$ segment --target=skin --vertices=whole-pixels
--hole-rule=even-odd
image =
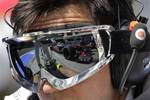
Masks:
[[[45,83],[42,87],[39,95],[41,100],[116,100],[118,96],[117,91],[113,89],[111,84],[109,70],[109,66],[107,66],[105,67],[94,75],[88,79],[84,81],[79,84],[65,90],[61,91],[56,90],[47,83]]]
[[[118,94],[116,90],[114,90],[111,84],[109,68],[109,65],[105,65],[105,67],[94,75],[86,80],[72,87],[62,91],[59,91],[53,88],[49,83],[45,82],[43,82],[43,84],[41,87],[39,95],[40,96],[40,100],[116,100],[118,96]],[[86,23],[93,23],[92,19],[90,16],[88,8],[83,4],[70,4],[66,6],[65,7],[52,12],[50,12],[54,14],[50,14],[43,16],[37,20],[37,22],[30,28],[33,29],[37,29],[47,27],[55,27],[68,24],[79,23],[83,22]],[[45,19],[48,21],[43,21]]]

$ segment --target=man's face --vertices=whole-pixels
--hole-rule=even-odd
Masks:
[[[86,4],[70,4],[68,5],[63,8],[56,10],[52,11],[52,12],[47,14],[47,15],[42,16],[35,22],[36,23],[32,25],[31,30],[41,29],[49,27],[51,28],[55,27],[59,27],[72,24],[79,24],[83,23],[90,24],[94,23],[92,21],[92,17],[91,19],[90,13],[88,9],[85,5]],[[53,92],[57,90],[55,89],[51,86],[50,85],[48,82],[43,82],[43,84],[41,88],[41,95],[53,93]],[[75,72],[70,72],[73,73]]]
[[[65,74],[69,76],[71,78],[60,79],[59,76],[57,78],[57,74],[53,74],[51,69],[49,70],[47,69],[52,67],[51,63],[52,64],[56,64],[57,63],[52,63],[53,57],[55,61],[60,61],[60,60],[54,58],[54,54],[57,55],[57,54],[53,49],[51,50],[52,45],[49,44],[47,47],[49,46],[51,48],[47,48],[47,51],[45,52],[46,49],[44,47],[45,43],[43,45],[42,39],[48,40],[48,44],[50,42],[48,37],[46,36],[55,36],[54,40],[58,40],[57,36],[58,36],[56,29],[59,29],[60,27],[64,27],[72,25],[83,24],[93,24],[94,22],[92,18],[91,19],[91,14],[89,8],[83,3],[71,3],[59,8],[55,9],[40,16],[36,20],[33,18],[34,22],[29,28],[30,29],[26,31],[33,31],[45,29],[49,28],[51,34],[46,32],[46,34],[38,35],[40,37],[35,39],[35,45],[33,45],[35,48],[35,54],[37,59],[36,60],[39,65],[35,66],[33,66],[37,68],[42,67],[40,70],[41,76],[36,76],[35,70],[31,68],[32,66],[27,66],[31,71],[31,73],[33,77],[29,75],[30,79],[32,77],[33,84],[37,82],[36,79],[38,80],[40,79],[43,81],[40,90],[39,94],[43,100],[43,98],[59,97],[59,99],[57,100],[86,100],[99,100],[99,96],[102,95],[106,95],[105,97],[107,98],[107,93],[112,92],[108,90],[111,89],[109,73],[109,67],[103,67],[107,65],[101,66],[106,63],[109,59],[105,61],[104,50],[103,45],[101,45],[101,38],[98,29],[100,28],[95,26],[95,27],[90,29],[90,32],[86,29],[86,34],[85,33],[84,36],[86,35],[90,33],[91,38],[90,39],[97,43],[94,47],[95,50],[91,50],[90,53],[94,51],[94,52],[97,51],[99,52],[93,56],[97,55],[97,59],[94,59],[94,66],[92,61],[92,65],[88,66],[88,69],[83,71],[81,69],[77,74],[73,72],[67,74],[66,70],[63,70]],[[28,29],[29,24],[28,26],[23,20],[24,27]],[[42,60],[42,58],[46,60],[43,60],[44,64],[41,66],[40,60]],[[100,55],[103,55],[102,60],[100,63],[99,60],[101,59]],[[102,92],[105,93],[103,94],[98,90],[106,90]],[[85,50],[85,48],[83,49],[83,45],[79,47],[83,50]],[[76,34],[75,31],[70,31],[67,33],[71,32],[75,34]],[[23,76],[20,70],[17,72],[19,73]],[[26,71],[23,72],[27,74],[24,78],[30,73],[26,73]],[[77,34],[76,36],[83,36],[83,34],[79,35]],[[64,40],[67,39],[65,38],[67,37],[60,38]],[[14,67],[18,67],[16,62],[14,62],[16,66]],[[46,81],[42,80],[44,78],[48,79]],[[61,90],[63,91],[59,91],[54,88],[56,88]],[[76,33],[81,33],[82,33],[81,29],[80,31]],[[95,94],[90,94],[89,90],[93,93]],[[77,99],[79,95],[81,99]],[[92,32],[97,33],[95,34],[91,34]],[[103,68],[103,70],[98,71],[98,70]],[[85,51],[81,53],[84,55]],[[34,13],[31,18],[34,17]],[[50,53],[50,57],[46,57],[49,55]],[[61,60],[62,61],[61,64],[65,63]],[[67,67],[70,67],[69,63]],[[111,100],[111,99],[104,99],[107,100]],[[98,48],[101,46],[103,48]],[[102,52],[101,52],[98,50],[102,50]],[[40,52],[41,54],[43,56],[40,56]],[[56,58],[60,58],[62,56],[58,57]],[[64,32],[64,30],[62,31],[60,32]],[[52,34],[53,32],[56,34]],[[96,97],[97,95],[97,99],[95,99]],[[30,40],[32,41],[33,38]],[[86,75],[89,74],[90,72],[90,75]],[[91,77],[88,79],[86,78]],[[37,11],[36,14],[38,14]],[[61,68],[60,71],[62,71]],[[55,30],[52,29],[54,28]],[[43,57],[46,56],[45,58]],[[73,77],[70,76],[75,76]],[[73,81],[78,81],[76,82]],[[107,85],[106,87],[104,86]]]

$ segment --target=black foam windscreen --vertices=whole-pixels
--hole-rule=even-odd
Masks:
[[[115,57],[110,64],[110,67],[111,81],[114,88],[118,89],[123,75],[125,71],[130,58],[130,54],[116,54]]]

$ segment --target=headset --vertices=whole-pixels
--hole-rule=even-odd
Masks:
[[[150,72],[150,53],[148,49],[150,48],[149,45],[149,41],[150,33],[149,33],[146,25],[148,21],[148,18],[140,16],[139,18],[139,16],[142,11],[144,7],[144,6],[140,1],[136,0],[136,1],[142,5],[142,8],[138,15],[136,17],[135,21],[131,21],[131,22],[126,19],[122,21],[121,19],[120,21],[120,8],[119,3],[123,3],[119,0],[115,0],[118,5],[118,29],[123,31],[124,30],[129,30],[128,36],[127,35],[127,32],[125,32],[126,36],[123,37],[127,37],[129,39],[121,37],[117,38],[119,40],[121,39],[125,41],[125,40],[129,42],[130,46],[125,45],[127,44],[121,44],[124,46],[120,46],[119,50],[121,49],[124,49],[123,54],[119,53],[118,53],[110,64],[111,79],[112,81],[113,87],[118,89],[121,96],[127,89],[136,90],[138,89],[138,93],[137,91],[134,96],[136,97],[142,92],[141,89],[144,83],[147,76]],[[132,48],[130,50],[126,50],[125,48],[129,48],[128,47]],[[125,0],[123,4],[127,5],[127,1],[126,3]],[[128,51],[128,53],[126,52],[125,51]],[[147,49],[148,51],[145,50]]]

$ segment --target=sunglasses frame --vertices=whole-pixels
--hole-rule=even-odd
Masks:
[[[97,25],[93,26],[88,26],[76,28],[60,30],[50,31],[45,33],[41,32],[33,32],[28,34],[24,34],[23,37],[32,37],[23,40],[24,42],[29,41],[30,41],[28,44],[31,42],[33,43],[35,42],[33,38],[34,36],[34,38],[38,36],[46,35],[56,33],[56,34],[61,33],[71,32],[75,31],[88,30],[88,29],[93,31],[91,31],[94,37],[97,47],[99,56],[99,62],[90,68],[87,69],[74,76],[70,77],[66,79],[61,79],[56,77],[43,68],[39,69],[41,70],[37,73],[40,77],[40,81],[39,79],[36,83],[32,83],[29,78],[31,77],[25,78],[24,77],[24,76],[20,74],[18,70],[16,69],[16,65],[13,63],[15,63],[15,59],[12,59],[14,55],[16,56],[16,60],[20,62],[21,65],[24,65],[19,61],[18,55],[17,57],[15,54],[12,54],[12,49],[14,53],[14,50],[16,49],[20,49],[25,48],[21,46],[21,43],[18,47],[9,41],[11,39],[6,39],[5,41],[7,45],[7,49],[9,58],[12,66],[10,66],[10,67],[12,74],[13,78],[20,84],[24,87],[36,93],[39,92],[40,87],[43,80],[44,80],[48,81],[51,85],[53,87],[59,90],[63,90],[73,86],[85,80],[96,73],[97,72],[103,68],[104,68],[104,65],[108,64],[114,57],[115,56],[114,54],[110,54],[111,46],[111,37],[110,32],[114,31],[114,29],[112,26],[108,25],[102,25],[96,26]],[[102,56],[101,52],[102,44],[100,44],[101,42],[101,38],[99,32],[101,30],[105,30],[109,38],[109,49],[107,55],[102,60],[100,57]],[[19,36],[18,38],[14,38],[21,41],[22,41]],[[27,69],[23,69],[25,67],[23,66],[22,70],[26,70]],[[16,47],[15,49],[12,48]]]

